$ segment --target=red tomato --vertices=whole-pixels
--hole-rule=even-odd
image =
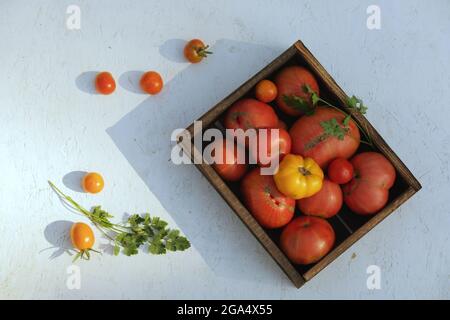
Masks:
[[[297,120],[291,128],[289,132],[292,139],[292,153],[301,155],[304,157],[312,157],[322,168],[326,168],[329,162],[337,157],[348,158],[354,154],[358,148],[360,143],[360,131],[352,119],[349,123],[349,130],[342,141],[335,136],[331,136],[323,138],[324,130],[321,123],[335,118],[341,124],[346,115],[334,109],[326,107],[317,107],[315,113],[310,116],[304,116]]]
[[[394,167],[382,154],[374,152],[365,152],[357,155],[351,160],[355,173],[354,178],[347,184],[343,186],[344,200],[347,206],[354,212],[358,214],[365,215],[374,214],[384,207],[388,200],[389,190],[395,182],[396,174]]]
[[[335,235],[333,228],[325,219],[311,216],[302,216],[295,219],[284,228],[280,238],[280,245],[283,251],[293,263],[305,265],[317,262],[329,252],[334,245]]]
[[[213,166],[217,172],[224,180],[229,181],[237,181],[246,173],[247,169],[247,165],[244,163],[238,163],[238,152],[242,152],[245,161],[245,149],[239,146],[232,141],[225,139],[219,139],[221,140],[216,140],[211,144],[211,148],[214,148],[213,157],[220,160],[213,164]]]
[[[307,215],[320,217],[325,218],[329,218],[337,214],[341,208],[343,203],[343,197],[341,189],[339,185],[325,178],[323,182],[322,188],[319,192],[314,195],[310,197],[297,200],[297,206],[301,212]]]
[[[114,79],[111,73],[107,72],[101,72],[96,76],[95,81],[95,85],[97,92],[102,93],[100,94],[108,95],[114,92],[116,88],[116,84]]]
[[[268,80],[262,80],[256,85],[255,90],[255,95],[258,100],[262,102],[267,103],[272,102],[277,96],[278,91],[276,86],[272,81]]]
[[[142,75],[140,82],[141,89],[145,92],[153,95],[157,94],[162,90],[163,86],[163,82],[162,78],[159,73],[158,73],[154,71],[148,71]]]
[[[353,167],[351,163],[346,159],[342,158],[337,158],[330,163],[328,167],[328,176],[330,180],[338,184],[344,184],[349,182],[353,177]]]
[[[308,85],[314,91],[319,95],[319,87],[315,78],[307,69],[297,66],[291,66],[283,69],[275,76],[275,83],[278,89],[278,93],[276,101],[280,109],[287,114],[293,116],[303,115],[301,111],[287,105],[284,100],[284,96],[290,96],[294,95],[303,99],[311,104],[310,94],[304,91],[304,86]]]
[[[295,200],[292,199],[285,196],[278,191],[272,176],[268,175],[260,175],[260,168],[255,168],[244,177],[241,183],[241,193],[246,207],[255,218],[263,227],[271,229],[281,227],[285,225],[293,218],[295,207]]]
[[[224,123],[225,128],[230,129],[242,129],[244,130],[254,128],[256,129],[261,128],[276,128],[278,125],[278,118],[274,110],[270,106],[255,99],[242,99],[233,104],[226,113]]]
[[[265,167],[269,166],[277,157],[279,162],[283,156],[290,153],[291,147],[291,139],[287,131],[283,129],[274,128],[270,129],[258,129],[257,139],[256,143],[249,145],[249,152],[251,159],[256,161],[259,165]],[[275,137],[275,130],[279,131],[278,132],[278,137]],[[265,148],[263,147],[265,142]]]
[[[198,63],[200,62],[210,54],[212,54],[212,52],[208,51],[209,47],[209,46],[204,44],[202,40],[196,39],[194,39],[189,41],[186,45],[184,49],[184,55],[187,60],[192,63]]]

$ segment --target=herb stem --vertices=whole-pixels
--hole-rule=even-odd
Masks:
[[[179,230],[169,229],[166,222],[157,217],[150,217],[149,213],[143,217],[137,214],[129,216],[127,224],[114,224],[108,219],[112,217],[108,212],[102,210],[100,206],[93,207],[92,212],[87,210],[64,193],[50,181],[47,182],[60,198],[91,220],[95,227],[107,238],[115,243],[114,254],[117,255],[120,251],[121,246],[124,254],[130,256],[138,253],[138,248],[146,243],[149,245],[149,252],[153,254],[163,254],[169,251],[182,251],[190,248],[190,241],[185,237],[181,236]],[[74,260],[79,258],[84,259],[90,259],[89,251],[79,251]],[[107,234],[109,232],[115,233],[113,235]]]
[[[319,101],[334,109],[347,116],[351,116],[352,115],[343,110],[337,107],[325,100],[319,97],[318,100]],[[364,141],[363,143],[364,143],[372,147],[373,147],[373,143],[372,143],[370,138],[363,128],[356,122],[358,121],[353,121],[358,128],[364,135],[365,137],[368,141]],[[362,140],[361,141],[362,143]]]

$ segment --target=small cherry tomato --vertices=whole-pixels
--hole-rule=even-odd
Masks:
[[[209,49],[209,45],[205,45],[202,40],[196,39],[194,39],[189,41],[186,45],[184,49],[184,55],[187,60],[192,63],[198,63],[200,62],[210,54],[212,54],[212,52],[207,50]]]
[[[95,81],[95,83],[96,91],[101,94],[108,95],[114,92],[116,88],[116,84],[114,79],[111,73],[107,72],[101,72],[96,76]]]
[[[272,102],[277,96],[278,91],[276,86],[272,81],[268,80],[261,80],[256,86],[255,91],[255,95],[258,100],[262,102],[267,103]]]
[[[92,194],[98,193],[103,190],[104,185],[104,181],[102,177],[99,173],[91,172],[92,173],[88,173],[83,177],[82,182],[82,187],[84,191],[90,193],[94,193]]]
[[[73,224],[70,231],[70,235],[73,246],[80,251],[91,250],[95,242],[95,237],[93,231],[90,226],[82,222],[78,222]]]
[[[348,182],[353,178],[354,172],[352,164],[346,159],[344,158],[337,158],[331,162],[328,167],[328,176],[330,180],[338,184],[344,184]]]
[[[148,71],[142,75],[140,82],[141,89],[145,92],[149,94],[155,95],[159,93],[162,90],[163,86],[163,82],[162,78],[159,73],[158,73],[154,71]]]

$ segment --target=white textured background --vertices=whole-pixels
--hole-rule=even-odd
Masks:
[[[450,1],[339,1],[240,1],[22,1],[0,0],[0,298],[296,298],[450,298],[450,203],[450,108]],[[423,185],[420,192],[301,289],[297,290],[197,170],[190,166],[178,167],[170,164],[170,134],[174,128],[185,127],[297,40],[301,39],[347,92],[362,97],[369,107],[368,117]],[[124,213],[151,211],[182,229],[194,245],[189,251],[159,257],[142,254],[131,258],[106,254],[81,263],[82,281],[80,290],[68,290],[66,269],[72,258],[59,249],[67,222],[84,219],[64,209],[46,183],[49,178],[86,206],[101,204],[120,219]],[[180,57],[183,40],[199,36],[212,46],[214,54],[200,65],[189,65]],[[152,97],[134,92],[133,82],[139,71],[158,70],[167,82],[162,94]],[[71,190],[78,171],[100,171],[106,179],[106,188],[100,195],[90,196]],[[111,96],[92,95],[89,83],[94,71],[111,70],[118,81],[117,91]],[[81,7],[81,31],[66,30],[66,9],[70,3]],[[381,7],[382,30],[366,29],[366,7],[376,3]],[[382,273],[381,290],[366,289],[366,267],[372,264],[380,265]]]

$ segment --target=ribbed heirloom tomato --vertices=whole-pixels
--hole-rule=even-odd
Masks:
[[[374,214],[383,208],[387,203],[389,195],[389,190],[395,182],[396,174],[394,167],[382,154],[375,152],[364,152],[357,155],[350,161],[354,168],[354,178],[347,184],[343,186],[344,201],[349,208],[354,212],[358,214],[365,215]]]
[[[309,197],[319,192],[322,187],[323,178],[324,178],[323,172],[316,162],[311,158],[304,158],[299,155],[289,154],[284,157],[279,166],[277,171],[274,176],[275,183],[279,191],[285,195],[294,199],[300,199]]]
[[[253,129],[264,128],[277,128],[278,124],[278,118],[273,109],[269,105],[254,99],[246,98],[248,99],[243,99],[236,102],[230,107],[225,116],[224,123],[225,128],[230,129],[241,129],[245,130],[255,128]]]
[[[277,87],[278,91],[276,102],[279,108],[285,113],[292,116],[298,116],[304,113],[300,110],[288,105],[285,101],[285,96],[294,96],[302,99],[312,107],[312,102],[309,93],[305,92],[305,86],[308,86],[319,95],[319,87],[315,78],[310,71],[305,68],[297,66],[291,66],[283,69],[277,74],[274,81]]]
[[[243,163],[239,163],[238,158],[238,152],[242,152],[245,158],[245,151],[242,147],[238,145],[233,141],[225,139],[218,139],[213,142],[210,145],[211,150],[213,150],[212,155],[216,161],[213,164],[213,166],[217,172],[224,180],[229,181],[237,181],[246,173],[247,169],[247,164]]]
[[[280,238],[280,245],[282,249],[288,257],[293,263],[305,265],[317,262],[330,251],[334,244],[335,238],[335,234],[333,228],[325,219],[309,216],[301,216],[291,221],[284,229]]]
[[[281,227],[285,225],[293,218],[295,207],[295,200],[285,196],[281,193],[280,193],[276,187],[272,176],[268,175],[260,175],[260,168],[255,168],[244,177],[241,183],[241,188],[240,188],[244,204],[250,212],[263,227],[271,229]]]
[[[326,168],[330,161],[338,157],[345,158],[351,157],[356,151],[360,144],[360,132],[353,120],[349,120],[347,132],[342,140],[335,136],[326,134],[323,127],[323,123],[335,119],[336,123],[341,127],[345,116],[343,113],[331,108],[318,106],[313,115],[303,116],[293,124],[289,132],[292,139],[292,153],[313,158],[323,169]]]
[[[337,214],[341,208],[343,203],[343,197],[341,189],[339,185],[327,179],[324,179],[323,184],[321,190],[314,195],[310,197],[297,200],[297,206],[302,213],[306,215],[315,216],[325,218],[329,218]]]

